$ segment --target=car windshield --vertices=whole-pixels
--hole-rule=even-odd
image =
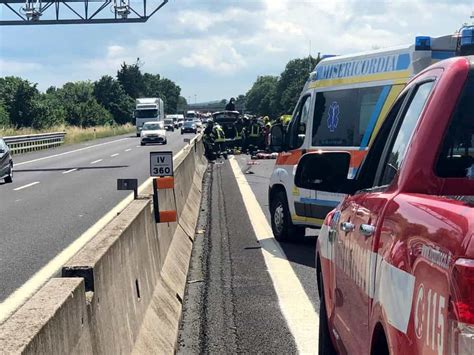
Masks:
[[[165,119],[165,124],[173,124],[174,123],[173,119]]]
[[[143,125],[143,130],[159,130],[163,127],[158,123],[147,123]]]

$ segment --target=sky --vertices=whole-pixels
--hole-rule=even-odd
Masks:
[[[469,17],[474,9],[474,0],[394,0],[390,1],[363,0],[171,0],[146,23],[132,24],[30,26],[0,26],[0,76],[16,75],[38,84],[40,91],[52,86],[60,86],[68,81],[95,80],[106,74],[115,76],[122,62],[134,63],[139,56],[143,72],[157,73],[174,81],[181,87],[183,96],[189,100],[200,102],[221,99],[246,93],[259,75],[279,75],[289,60],[317,54],[345,54],[412,43],[417,35],[437,36],[454,33],[463,23],[471,21]]]

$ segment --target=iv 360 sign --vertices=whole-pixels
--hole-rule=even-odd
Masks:
[[[150,152],[150,176],[157,176],[161,177],[166,176],[173,176],[173,153],[169,151],[162,151],[158,152]]]

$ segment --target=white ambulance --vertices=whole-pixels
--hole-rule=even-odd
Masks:
[[[435,62],[455,55],[456,39],[451,36],[435,37],[417,37],[413,45],[349,55],[326,58],[316,65],[307,82],[292,115],[292,119],[287,128],[279,125],[272,127],[271,138],[271,148],[279,153],[269,186],[269,202],[273,234],[277,240],[285,240],[303,235],[306,227],[320,228],[327,213],[337,206],[344,195],[336,193],[297,188],[294,183],[294,177],[298,161],[303,154],[311,150],[332,151],[345,151],[351,153],[351,169],[349,178],[353,177],[365,156],[367,150],[395,99],[411,77]]]

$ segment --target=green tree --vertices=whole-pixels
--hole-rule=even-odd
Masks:
[[[8,112],[6,106],[3,101],[0,101],[0,129],[6,127],[10,126],[10,121]]]
[[[236,97],[235,105],[237,110],[242,111],[244,111],[246,108],[246,100],[245,95],[243,95],[241,94]]]
[[[116,80],[110,76],[106,75],[101,77],[101,79],[94,83],[93,93],[98,103],[99,103],[111,113],[115,121],[120,124],[124,124],[133,121],[134,100],[128,95],[126,93],[119,81]]]
[[[319,54],[317,58],[312,57],[300,59],[294,59],[288,62],[284,70],[281,74],[275,92],[276,111],[280,114],[291,114],[297,102],[303,88],[311,72],[319,61]]]
[[[246,100],[246,109],[251,112],[257,115],[268,115],[272,117],[276,116],[278,112],[275,103],[275,93],[278,82],[278,77],[272,76],[259,76],[256,81],[248,92],[245,96]]]
[[[144,96],[149,97],[158,97],[163,99],[165,105],[165,109],[167,113],[173,114],[177,112],[178,106],[178,102],[181,90],[182,89],[172,81],[166,78],[162,78],[159,74],[154,74],[147,73],[143,74],[144,88]]]
[[[134,99],[138,98],[145,94],[145,83],[143,79],[143,75],[140,68],[141,64],[138,57],[136,63],[129,65],[123,62],[120,69],[117,73],[117,78],[120,83],[125,91],[127,95]]]
[[[184,112],[186,110],[187,106],[187,101],[184,96],[180,96],[178,97],[177,112]]]
[[[94,99],[89,100],[78,104],[74,113],[78,117],[81,119],[80,126],[87,127],[99,125],[110,125],[114,123],[112,116],[109,112]]]
[[[162,92],[162,96],[165,100],[166,106],[165,105],[166,112],[173,114],[177,112],[178,102],[181,92],[181,88],[172,81],[166,78],[162,78],[160,81],[161,90]]]
[[[61,101],[53,94],[49,93],[45,93],[39,95],[35,100],[33,106],[33,116],[31,124],[32,127],[37,129],[48,128],[55,126],[64,125],[66,121],[66,110]]]
[[[99,125],[110,124],[114,122],[111,114],[103,106],[99,104],[94,96],[94,86],[91,82],[85,81],[73,82],[65,83],[62,88],[57,90],[55,95],[62,101],[66,112],[66,122],[71,125],[79,126],[83,127]]]
[[[8,77],[0,78],[0,97],[3,100],[5,108],[8,113],[10,124],[14,126],[23,127],[31,126],[33,115],[34,105],[34,101],[39,94],[35,84],[33,84],[26,80],[16,77]]]
[[[143,85],[144,89],[143,94],[146,97],[160,97],[162,94],[161,86],[160,84],[161,76],[158,74],[144,73],[143,76]]]

